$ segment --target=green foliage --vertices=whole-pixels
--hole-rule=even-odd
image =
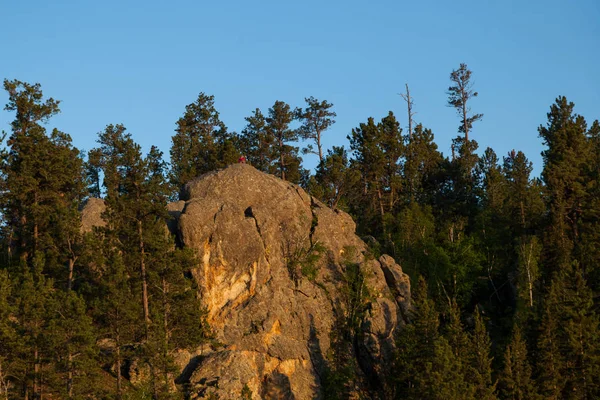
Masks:
[[[600,122],[588,123],[563,96],[557,98],[539,132],[544,145],[542,179],[532,177],[533,165],[521,151],[513,150],[501,158],[490,148],[477,152],[478,144],[467,136],[482,115],[469,111],[473,99],[472,74],[464,63],[449,76],[448,103],[460,116],[459,136],[452,141],[450,157],[440,153],[432,132],[419,123],[404,136],[392,112],[379,121],[369,117],[349,134],[350,154],[343,147],[323,148],[322,135],[331,128],[335,114],[330,103],[308,97],[304,110],[277,100],[265,116],[256,108],[241,135],[228,131],[215,108],[214,98],[203,93],[184,110],[172,139],[170,171],[157,147],[145,154],[123,125],[108,125],[99,135],[97,148],[89,150],[85,164],[67,134],[44,126],[59,110],[59,101],[44,97],[40,85],[4,80],[8,101],[5,110],[14,115],[0,155],[0,398],[183,398],[173,382],[179,372],[172,357],[178,349],[194,350],[213,338],[190,271],[197,262],[189,249],[179,249],[165,229],[166,204],[185,183],[199,175],[235,162],[241,153],[258,169],[300,184],[332,208],[350,211],[368,248],[363,256],[368,262],[385,252],[393,255],[413,280],[413,302],[404,315],[409,323],[394,331],[398,350],[393,364],[394,382],[382,382],[384,397],[415,399],[538,399],[588,399],[600,397],[600,339],[598,309],[600,278]],[[324,398],[350,398],[371,377],[361,370],[358,353],[373,300],[359,255],[347,248],[339,282],[340,293],[325,370],[320,372]],[[282,245],[289,275],[297,286],[304,278],[316,285],[325,248],[311,237],[294,237],[294,225],[282,227],[290,239]],[[104,197],[106,226],[81,234],[79,207],[87,196]],[[304,140],[304,152],[318,154],[320,162],[313,176],[302,168],[298,140]],[[130,364],[144,372],[142,381],[132,384],[125,372]],[[239,396],[252,397],[246,386]]]
[[[491,347],[491,341],[485,326],[484,320],[478,308],[476,308],[474,318],[474,329],[470,336],[471,370],[466,376],[471,376],[473,386],[475,391],[474,398],[484,400],[491,400],[496,399],[495,391],[497,382],[492,380],[492,359],[490,355]]]
[[[512,340],[506,348],[504,358],[504,368],[501,373],[499,385],[503,398],[507,399],[518,400],[533,399],[538,398],[532,377],[532,369],[529,360],[527,346],[525,340],[522,336],[519,326],[515,325],[513,332]]]
[[[266,122],[266,131],[270,138],[269,141],[273,143],[273,153],[278,164],[278,169],[277,174],[281,179],[296,183],[300,182],[301,176],[301,163],[302,159],[298,156],[298,147],[290,143],[297,141],[299,137],[298,130],[291,129],[290,125],[295,118],[294,112],[287,103],[280,101],[276,101],[272,107],[268,109],[268,115],[265,120]]]
[[[461,63],[458,69],[452,71],[450,75],[450,79],[452,83],[447,92],[448,96],[448,106],[454,107],[461,119],[461,124],[458,131],[464,133],[467,141],[469,140],[468,135],[472,128],[472,124],[477,121],[482,119],[483,114],[470,114],[470,106],[468,106],[468,101],[473,98],[478,96],[478,92],[473,91],[471,79],[472,71],[470,71],[465,63]]]
[[[317,147],[316,151],[310,143],[307,147],[303,149],[303,153],[307,154],[311,153],[319,156],[319,161],[323,161],[323,150],[322,137],[323,133],[331,127],[335,122],[336,113],[330,110],[334,105],[324,100],[320,101],[313,97],[305,98],[307,106],[305,109],[296,109],[296,117],[302,124],[299,130],[299,136],[305,140],[313,140]]]
[[[317,168],[313,183],[309,187],[312,194],[319,198],[329,206],[334,209],[341,208],[347,208],[347,204],[344,200],[356,187],[360,179],[360,174],[357,170],[350,167],[347,152],[343,147],[338,147],[334,146],[327,154],[319,164]]]
[[[214,105],[214,97],[201,92],[195,102],[186,106],[184,114],[177,122],[176,134],[172,138],[172,145],[170,151],[172,168],[170,176],[171,183],[178,189],[182,188],[185,183],[200,175],[236,162],[239,156],[239,147],[237,135],[228,132],[226,126],[220,119]]]

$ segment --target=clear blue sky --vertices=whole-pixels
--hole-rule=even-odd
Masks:
[[[0,1],[0,77],[41,83],[45,94],[61,100],[62,113],[50,123],[71,134],[77,148],[92,149],[97,133],[110,123],[123,123],[146,151],[154,143],[167,154],[176,121],[201,90],[216,97],[216,106],[228,127],[239,132],[245,125],[244,117],[257,107],[266,112],[276,99],[301,107],[304,97],[313,96],[333,102],[338,115],[336,123],[324,140],[327,146],[344,144],[351,129],[371,116],[380,119],[392,109],[406,126],[405,106],[398,94],[408,82],[415,101],[416,120],[433,129],[440,149],[447,154],[459,123],[454,110],[445,106],[449,72],[464,61],[473,72],[478,98],[472,102],[473,111],[486,114],[471,133],[482,149],[491,145],[500,157],[513,148],[524,151],[540,172],[542,144],[536,133],[555,97],[565,94],[589,122],[600,117],[600,4],[599,0],[459,1],[299,1],[94,1]],[[0,112],[0,129],[7,130],[12,114]],[[312,157],[305,164],[311,168],[316,163]],[[3,91],[0,100],[5,105],[7,96]]]

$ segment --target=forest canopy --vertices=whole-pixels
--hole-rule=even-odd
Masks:
[[[44,95],[40,84],[3,80],[8,101],[4,109],[12,118],[0,155],[0,399],[83,398],[185,398],[186,386],[176,380],[178,373],[173,356],[175,349],[194,349],[214,339],[189,272],[195,264],[194,254],[165,234],[164,221],[169,218],[166,205],[180,198],[184,184],[197,176],[239,162],[240,158],[259,170],[299,185],[331,208],[348,212],[357,223],[357,234],[366,239],[373,254],[391,253],[413,281],[413,305],[407,326],[396,334],[399,345],[384,398],[411,399],[590,399],[600,397],[600,344],[598,304],[600,283],[600,122],[588,122],[565,96],[558,96],[536,132],[544,146],[541,177],[532,176],[533,165],[519,148],[498,156],[492,148],[479,149],[477,123],[485,117],[478,109],[472,71],[463,63],[449,74],[447,106],[456,109],[457,123],[450,156],[442,154],[426,121],[415,121],[417,103],[406,84],[406,115],[369,116],[347,134],[348,145],[325,148],[323,137],[331,134],[337,116],[333,103],[307,96],[303,105],[291,105],[277,99],[268,110],[251,110],[241,133],[231,131],[221,119],[212,95],[202,92],[181,112],[169,149],[151,148],[146,154],[123,124],[108,124],[98,134],[96,147],[84,153],[77,149],[68,133],[47,129],[47,122],[60,112],[60,101]],[[343,398],[356,373],[356,367],[332,358],[331,374],[322,381],[324,398]],[[105,225],[87,232],[81,230],[81,210],[87,200],[103,197]],[[123,372],[134,359],[145,373],[137,381]],[[320,160],[314,172],[303,167],[302,155],[315,154]]]

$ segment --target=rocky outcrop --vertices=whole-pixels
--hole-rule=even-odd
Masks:
[[[82,233],[91,232],[94,227],[102,227],[106,226],[106,222],[102,218],[102,214],[106,210],[106,206],[104,200],[97,198],[89,198],[85,203],[81,211],[81,229]]]
[[[192,398],[202,398],[214,393],[222,399],[239,398],[244,387],[250,388],[254,398],[311,399],[320,397],[321,378],[327,366],[326,360],[336,322],[348,314],[348,270],[355,267],[364,279],[364,296],[371,306],[362,321],[362,338],[357,347],[357,360],[367,380],[376,385],[386,376],[384,365],[391,359],[394,348],[394,332],[402,325],[409,307],[410,287],[408,278],[390,256],[383,256],[377,260],[368,256],[366,245],[355,234],[355,224],[346,213],[331,210],[297,186],[260,172],[248,165],[237,164],[220,171],[207,174],[187,184],[183,192],[185,200],[168,209],[177,220],[170,227],[182,245],[195,249],[199,264],[192,273],[199,285],[201,297],[208,311],[209,322],[221,346],[196,357],[186,371]]]

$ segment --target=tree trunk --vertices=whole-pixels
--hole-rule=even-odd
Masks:
[[[382,195],[381,189],[380,188],[378,184],[377,186],[377,193],[379,205],[382,227],[384,235],[386,234],[385,217],[385,213]]]
[[[169,340],[168,319],[170,308],[169,310],[168,294],[169,288],[165,278],[163,277],[162,281],[163,303],[163,329],[164,333],[163,344],[164,347],[163,352],[164,373],[165,385],[165,390],[170,393],[170,383],[171,379],[168,367],[167,366],[167,362],[169,347]]]
[[[139,249],[140,253],[140,269],[142,284],[142,295],[143,307],[145,326],[146,339],[148,339],[149,334],[149,330],[150,320],[149,313],[148,294],[146,273],[145,256],[145,245],[143,237],[143,230],[142,221],[138,220]]]
[[[462,107],[463,125],[465,133],[465,145],[468,143],[469,139],[468,132],[469,134],[469,129],[467,123],[467,109],[466,105],[467,97],[465,93],[465,89],[463,89],[461,94],[462,96]]]
[[[67,391],[69,399],[73,399],[73,375],[72,362],[73,358],[71,352],[69,352],[68,355],[68,370],[67,387]]]
[[[74,269],[75,259],[71,258],[68,261],[68,291],[71,291],[72,289],[73,277]]]
[[[39,394],[39,385],[38,381],[39,377],[39,352],[37,346],[38,345],[35,345],[34,350],[34,366],[33,387],[33,395],[34,399],[37,399]]]
[[[321,140],[321,133],[317,128],[316,133],[316,139],[318,150],[319,162],[321,163],[323,159],[322,147]]]
[[[280,162],[281,178],[282,180],[286,180],[285,173],[285,163],[283,147],[284,147],[283,140],[281,137],[278,140],[280,152]]]
[[[119,336],[117,334],[116,356],[116,362],[117,384],[117,398],[118,400],[122,399],[122,386],[121,365],[121,345],[119,340]]]

